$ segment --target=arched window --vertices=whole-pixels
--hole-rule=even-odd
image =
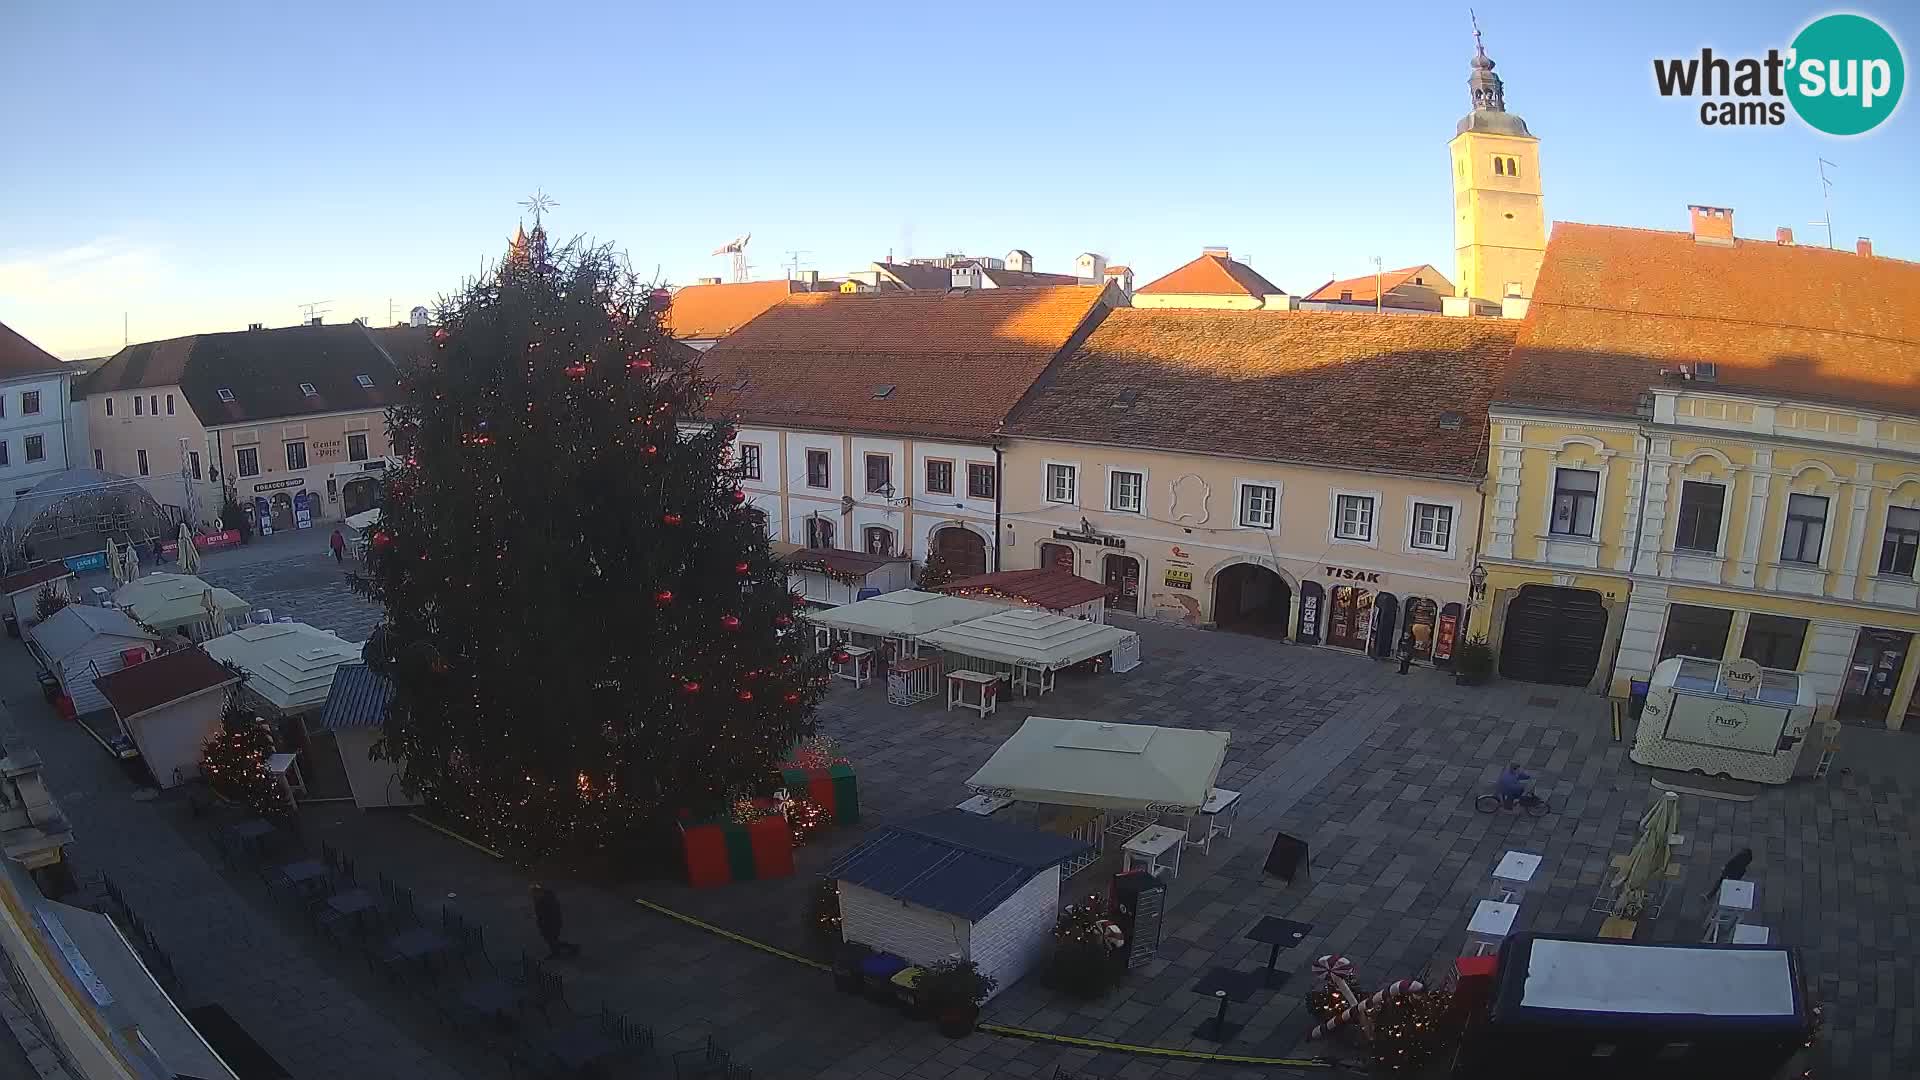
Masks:
[[[830,548],[835,546],[835,533],[834,524],[831,520],[815,516],[806,519],[806,546],[810,548]]]
[[[1510,177],[1518,177],[1518,166],[1517,159],[1512,157],[1505,158],[1506,166],[1506,175]]]
[[[892,530],[882,526],[869,526],[864,531],[864,543],[866,552],[873,555],[890,556],[894,554],[894,535]]]
[[[1496,175],[1506,175],[1506,163],[1505,158],[1496,155],[1493,162]]]

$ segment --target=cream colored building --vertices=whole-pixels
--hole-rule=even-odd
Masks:
[[[1516,329],[1497,320],[1334,313],[1122,309],[1111,313],[1086,342],[1039,379],[1007,424],[1003,545],[1007,569],[1054,566],[1107,585],[1111,610],[1384,654],[1411,629],[1420,659],[1448,659],[1463,629],[1475,550],[1486,402]]]
[[[1446,308],[1451,312],[1477,308],[1491,314],[1496,304],[1513,318],[1525,314],[1525,301],[1533,295],[1547,240],[1538,141],[1518,115],[1505,111],[1504,87],[1484,49],[1477,46],[1469,82],[1472,110],[1459,121],[1454,139],[1449,144],[1454,192],[1457,296]]]

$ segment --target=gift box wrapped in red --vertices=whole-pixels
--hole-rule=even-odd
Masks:
[[[725,819],[681,825],[688,882],[697,887],[706,887],[736,882],[791,876],[794,872],[791,836],[784,818],[776,814],[744,824]]]

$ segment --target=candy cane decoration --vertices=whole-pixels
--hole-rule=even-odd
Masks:
[[[1423,984],[1416,980],[1399,980],[1373,995],[1366,1003],[1366,1008],[1371,1011],[1388,999],[1401,997],[1409,993],[1417,993],[1424,990]]]
[[[1355,1003],[1325,1022],[1315,1027],[1310,1033],[1309,1039],[1317,1039],[1355,1020],[1360,1020],[1364,1024],[1370,1019],[1370,1015],[1384,1001],[1425,990],[1423,984],[1416,980],[1399,980],[1373,995],[1363,1003]]]

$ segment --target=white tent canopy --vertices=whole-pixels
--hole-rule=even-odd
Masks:
[[[1111,809],[1140,809],[1191,812],[1204,804],[1219,774],[1230,739],[1229,732],[1110,723],[1031,716],[968,781],[974,791],[1029,802]]]
[[[375,526],[380,522],[382,516],[380,508],[374,508],[345,518],[344,523],[349,527],[357,531],[364,531]]]
[[[1138,636],[1134,632],[1028,608],[999,608],[994,614],[922,635],[922,641],[948,652],[1043,671],[1062,669],[1112,651]]]
[[[915,590],[900,590],[812,614],[809,618],[814,624],[847,632],[883,637],[920,638],[931,632],[980,618],[1005,610],[1004,605]]]
[[[153,573],[123,586],[113,596],[113,603],[147,625],[163,631],[206,622],[208,617],[205,602],[206,593],[211,589],[215,605],[223,618],[231,619],[244,615],[249,606],[247,601],[228,590],[212,586],[200,578],[189,574]]]
[[[253,625],[206,641],[202,647],[212,659],[237,665],[250,676],[245,687],[282,714],[296,713],[322,706],[327,699],[336,670],[343,664],[362,661],[362,645],[348,643],[334,634],[298,622]]]

